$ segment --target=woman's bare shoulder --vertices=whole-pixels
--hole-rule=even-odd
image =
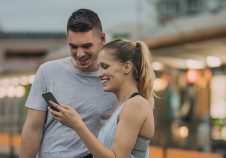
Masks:
[[[130,116],[130,114],[137,117],[145,117],[145,115],[148,115],[149,111],[152,110],[152,107],[149,101],[143,97],[141,96],[135,96],[135,97],[128,99],[125,103],[120,115],[125,115],[123,114]]]

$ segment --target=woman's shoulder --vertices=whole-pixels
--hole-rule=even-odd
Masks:
[[[137,96],[131,98],[127,100],[127,103],[126,101],[125,106],[135,108],[139,108],[144,109],[148,108],[148,110],[151,106],[151,103],[146,99],[142,96],[141,95],[137,95]]]
[[[147,114],[148,114],[151,109],[152,111],[152,107],[149,101],[143,97],[141,96],[135,96],[135,97],[128,99],[125,103],[123,108],[121,112],[121,114],[130,116],[130,114],[134,116],[133,117],[136,115],[137,116],[145,117],[146,115]]]

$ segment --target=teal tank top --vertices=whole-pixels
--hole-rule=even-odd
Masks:
[[[116,128],[118,121],[118,117],[121,110],[123,106],[122,104],[114,113],[111,117],[105,124],[102,128],[99,133],[98,138],[103,144],[109,148],[112,148],[113,139]],[[140,136],[139,135],[136,141],[135,145],[129,157],[130,158],[149,158],[149,147],[150,139],[147,139]]]

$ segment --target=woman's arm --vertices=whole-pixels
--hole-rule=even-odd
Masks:
[[[50,103],[58,109],[59,109],[59,112],[54,111],[49,108],[49,111],[53,114],[54,118],[61,122],[62,124],[71,128],[75,130],[75,131],[81,138],[86,145],[89,151],[97,158],[122,158],[129,157],[130,154],[133,148],[140,130],[144,121],[146,117],[147,109],[141,108],[140,105],[137,105],[137,102],[132,103],[124,108],[120,115],[120,120],[117,127],[112,149],[110,149],[103,145],[93,134],[87,127],[83,121],[81,119],[79,115],[74,109],[67,105],[58,105],[52,102]],[[136,111],[136,115],[135,116],[134,111]]]
[[[115,151],[116,155],[121,158],[129,157],[133,149],[137,139],[138,136],[142,131],[149,139],[153,134],[152,128],[155,126],[150,124],[148,128],[146,127],[144,128],[149,129],[149,131],[145,133],[145,130],[141,131],[144,127],[143,127],[146,121],[149,122],[150,118],[149,119],[152,110],[151,106],[147,101],[142,98],[134,98],[130,100],[124,106],[120,114],[120,116],[118,124],[116,130],[114,138],[112,150]],[[150,130],[150,135],[149,133]]]
[[[81,119],[79,115],[73,108],[68,105],[58,105],[50,101],[51,104],[58,109],[59,109],[59,112],[55,111],[50,108],[49,109],[50,113],[52,114],[55,119],[59,121],[64,125],[71,128],[79,135],[82,140],[86,145],[88,149],[93,155],[96,158],[115,158],[114,152],[110,149],[103,145],[96,137],[87,127],[83,121]]]

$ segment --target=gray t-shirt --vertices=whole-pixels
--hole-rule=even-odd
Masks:
[[[71,61],[71,57],[67,57],[67,58],[51,61],[41,65],[37,73],[31,89],[25,106],[29,108],[38,110],[47,111],[47,105],[42,97],[42,93],[49,91],[53,93],[53,94],[60,104],[67,104],[73,107],[80,114],[81,118],[85,123],[90,130],[97,136],[101,127],[104,123],[110,116],[114,110],[116,106],[116,97],[111,93],[103,92],[102,85],[98,77],[97,76],[96,72],[82,72],[77,69],[73,66]],[[61,123],[53,119],[52,115],[48,113],[45,126],[43,138],[38,156],[41,158],[77,158],[88,154],[88,150],[77,134],[71,129],[62,125]]]

